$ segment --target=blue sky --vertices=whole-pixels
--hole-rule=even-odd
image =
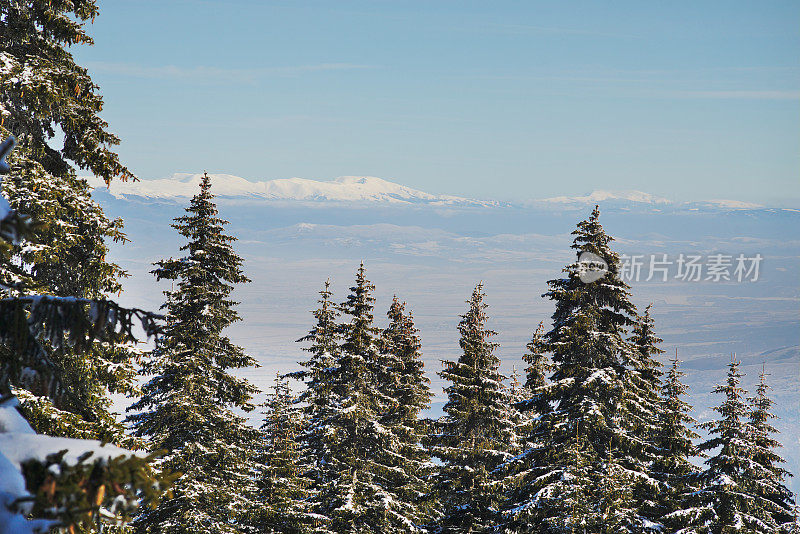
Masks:
[[[79,62],[89,68],[107,102],[103,115],[123,141],[120,151],[126,163],[142,178],[160,178],[176,172],[222,172],[257,180],[293,177],[330,179],[343,175],[374,175],[431,192],[500,199],[522,199],[586,193],[594,189],[637,189],[678,200],[726,198],[784,205],[800,203],[800,2],[609,2],[289,1],[105,0],[90,31],[97,45],[72,49]]]

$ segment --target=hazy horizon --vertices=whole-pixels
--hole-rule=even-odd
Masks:
[[[678,5],[628,2],[614,4],[515,2],[255,2],[251,0],[182,0],[173,2],[112,0],[103,3],[89,31],[96,45],[71,48],[78,62],[87,67],[105,100],[102,116],[121,139],[120,156],[133,172],[144,178],[164,177],[176,170],[223,172],[260,179],[292,177],[379,176],[425,191],[504,200],[582,194],[594,190],[639,190],[681,201],[716,198],[771,204],[793,198],[800,205],[800,153],[800,69],[795,52],[800,46],[800,3],[780,0],[767,5],[736,1]]]

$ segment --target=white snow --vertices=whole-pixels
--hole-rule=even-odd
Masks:
[[[212,192],[218,196],[276,200],[355,202],[384,202],[398,204],[408,204],[421,203],[437,205],[467,204],[474,205],[493,205],[497,203],[477,201],[450,195],[435,195],[375,177],[361,176],[347,176],[328,181],[323,181],[301,178],[278,179],[267,181],[252,181],[230,174],[211,174]],[[118,198],[133,196],[164,199],[189,198],[197,193],[202,174],[177,173],[169,178],[130,182],[114,181],[108,188],[109,193]],[[98,177],[85,177],[92,187],[106,189],[105,183]]]
[[[34,459],[44,461],[47,456],[65,450],[69,451],[64,456],[64,462],[72,465],[77,464],[80,457],[87,453],[93,453],[86,461],[91,462],[99,458],[108,459],[123,456],[132,456],[136,453],[111,445],[102,445],[99,441],[47,436],[35,434],[21,433],[0,433],[0,453],[12,463],[18,467],[24,462]]]
[[[710,205],[721,208],[734,209],[757,209],[762,208],[765,206],[755,203],[735,200],[717,199],[713,199],[702,202]]]
[[[302,178],[298,177],[263,181],[253,181],[231,174],[210,174],[213,193],[219,197],[242,200],[359,203],[385,203],[397,205],[423,205],[435,207],[454,207],[475,206],[484,207],[535,206],[553,209],[578,209],[595,204],[614,202],[651,210],[663,209],[669,206],[678,209],[696,210],[701,209],[720,210],[761,209],[765,206],[745,201],[718,199],[688,202],[674,202],[662,197],[637,190],[617,191],[595,190],[584,196],[563,196],[515,202],[502,202],[494,200],[479,200],[450,195],[436,195],[376,177],[366,176],[345,176],[327,181]],[[117,199],[136,198],[172,200],[184,201],[197,193],[202,174],[176,173],[167,178],[123,182],[116,179],[108,188],[102,179],[95,177],[84,177],[92,188],[106,190]]]
[[[573,203],[586,204],[595,203],[612,200],[621,200],[652,204],[665,204],[670,202],[668,199],[643,192],[634,190],[614,192],[601,190],[596,190],[585,196],[562,196],[543,199],[539,202],[555,203],[559,204],[564,203]]]
[[[49,531],[54,522],[42,520],[28,520],[23,516],[29,511],[30,501],[23,504],[16,503],[17,499],[29,497],[21,471],[21,463],[34,459],[44,462],[47,456],[67,449],[63,461],[75,465],[79,458],[89,452],[88,463],[100,458],[107,459],[124,456],[131,456],[137,454],[115,446],[103,445],[98,441],[55,437],[36,434],[16,408],[18,402],[14,397],[0,404],[0,534],[34,534]]]

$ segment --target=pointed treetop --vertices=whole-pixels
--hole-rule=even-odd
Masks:
[[[613,258],[605,256],[609,252],[608,245],[613,239],[611,236],[607,235],[599,221],[600,210],[596,205],[588,219],[578,223],[576,228],[572,233],[575,237],[572,247],[579,256],[583,252],[590,252],[599,255],[608,262],[611,259],[616,259],[616,253]]]

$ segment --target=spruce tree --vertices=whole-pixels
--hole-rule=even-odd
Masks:
[[[595,488],[593,483],[610,469],[609,463],[614,462],[626,469],[626,480],[647,478],[647,459],[633,430],[637,424],[625,412],[627,378],[636,357],[634,346],[627,340],[627,329],[634,323],[635,308],[629,299],[629,288],[619,277],[619,257],[610,247],[611,237],[607,235],[599,222],[599,211],[596,206],[589,219],[581,222],[573,233],[576,261],[564,267],[565,276],[548,282],[550,289],[544,296],[554,301],[553,328],[544,335],[543,348],[550,353],[555,369],[544,399],[552,408],[543,418],[542,426],[547,432],[539,455],[544,468],[526,491],[533,496],[534,517],[526,520],[531,529],[546,532],[562,532],[564,527],[555,519],[570,514],[569,509],[556,490],[569,479],[572,459],[569,451],[574,450],[579,428],[587,444],[583,456],[591,467],[590,478],[594,487],[575,490],[590,500],[587,504],[596,513],[611,496],[602,493],[620,490],[606,486]],[[619,524],[632,531],[642,530],[647,526],[633,502],[618,514]],[[600,265],[604,268],[599,277],[585,275],[597,274]]]
[[[647,521],[645,530],[658,530],[658,521],[661,515],[657,501],[663,489],[656,478],[649,476],[648,472],[652,470],[652,462],[658,457],[658,448],[655,441],[658,430],[658,421],[661,410],[660,395],[662,371],[661,364],[655,357],[665,352],[657,346],[662,341],[654,332],[654,320],[650,314],[652,305],[648,305],[643,315],[635,317],[630,340],[633,350],[625,351],[624,394],[618,416],[625,435],[627,449],[620,459],[620,466],[638,474],[632,481],[631,496],[633,504],[640,515]]]
[[[0,302],[0,437],[0,528],[16,532],[43,532],[58,524],[74,532],[76,528],[86,531],[109,520],[113,523],[127,518],[141,497],[150,502],[163,490],[169,478],[154,479],[146,458],[134,457],[127,451],[113,447],[103,448],[97,440],[59,438],[39,435],[19,413],[19,402],[13,394],[16,385],[24,385],[51,403],[63,405],[76,400],[69,373],[53,355],[63,351],[85,356],[96,341],[113,348],[116,339],[125,342],[135,341],[132,328],[137,321],[148,336],[158,334],[157,321],[160,317],[141,310],[123,308],[110,300],[40,295],[30,280],[15,277],[13,287],[1,286],[4,293]],[[0,273],[7,274],[19,266],[13,255],[14,247],[26,240],[34,246],[36,221],[12,208],[3,194],[3,176],[12,170],[5,159],[14,146],[14,138],[0,142],[0,217]]]
[[[696,476],[697,489],[682,495],[682,508],[664,517],[673,530],[682,534],[774,533],[779,529],[770,512],[770,501],[754,493],[756,485],[753,457],[758,452],[754,445],[747,420],[749,411],[743,397],[744,391],[740,386],[742,375],[739,370],[740,362],[732,357],[725,384],[717,386],[713,392],[725,395],[722,403],[713,409],[719,414],[720,419],[704,423],[698,426],[707,430],[710,437],[698,446],[700,452],[717,451],[705,461],[706,468]]]
[[[443,517],[440,522],[440,530],[444,533],[482,532],[493,528],[499,521],[498,510],[504,496],[495,469],[511,457],[516,445],[509,392],[499,371],[500,361],[494,353],[497,344],[489,340],[497,333],[487,328],[487,316],[482,283],[477,285],[468,301],[468,310],[461,318],[459,325],[461,355],[456,362],[443,361],[444,369],[438,374],[450,383],[445,389],[448,399],[443,409],[446,414],[437,422],[435,434],[431,438],[431,453],[442,462],[436,483]]]
[[[534,500],[523,502],[518,509],[511,509],[513,520],[503,530],[511,533],[550,532],[560,532],[572,534],[584,534],[592,531],[596,522],[596,514],[591,496],[595,479],[594,471],[586,453],[590,446],[578,426],[576,439],[571,441],[564,452],[569,461],[565,462],[563,476],[557,477],[547,489],[547,499],[560,501],[561,505],[558,509],[552,507],[537,509],[538,503]],[[537,515],[539,527],[533,527],[529,520],[533,514]]]
[[[252,490],[251,453],[256,449],[258,436],[232,408],[251,410],[250,398],[256,389],[245,380],[231,375],[231,370],[253,365],[255,361],[223,334],[224,329],[240,318],[230,297],[234,285],[249,281],[241,271],[242,260],[232,249],[234,238],[223,233],[226,222],[219,218],[210,188],[210,178],[204,173],[199,192],[192,198],[184,216],[176,218],[173,226],[189,242],[180,248],[187,253],[183,258],[158,261],[153,272],[158,280],[174,281],[174,288],[165,292],[167,316],[163,343],[151,352],[142,373],[153,376],[142,388],[143,396],[129,408],[136,413],[129,416],[135,435],[146,439],[150,451],[167,451],[157,465],[183,474],[175,481],[173,498],[162,501],[157,508],[143,511],[133,523],[138,533],[219,533],[240,531],[241,515],[251,513],[253,505],[249,500]]]
[[[394,466],[387,462],[388,452],[396,453],[396,441],[389,429],[382,424],[381,418],[393,404],[380,381],[386,377],[381,367],[380,331],[374,324],[374,286],[367,280],[363,262],[356,273],[356,282],[346,300],[339,308],[346,321],[338,326],[340,342],[333,367],[325,372],[317,391],[326,398],[328,408],[320,411],[308,423],[312,429],[304,437],[315,457],[311,460],[317,471],[315,493],[312,499],[313,511],[325,525],[319,526],[333,532],[389,532],[414,530],[413,520],[405,515],[408,511],[401,503],[393,500],[388,481],[392,480]]]
[[[547,418],[551,408],[546,395],[547,379],[553,368],[543,347],[544,324],[540,322],[527,346],[527,351],[522,357],[527,365],[525,382],[522,388],[525,398],[519,400],[514,405],[519,415],[519,422],[516,432],[522,452],[510,459],[501,469],[504,476],[503,485],[507,495],[503,508],[502,524],[505,531],[512,532],[529,532],[535,523],[536,497],[532,492],[535,487],[535,481],[546,467],[546,461],[542,454],[548,434],[546,426]],[[575,458],[575,468],[582,471],[571,474],[577,479],[589,475],[584,471],[587,465],[579,465],[580,455],[585,447],[581,444],[576,444],[570,452]],[[572,524],[570,520],[560,525],[564,528]]]
[[[22,150],[40,162],[45,171],[61,178],[71,172],[71,162],[94,173],[110,182],[114,177],[129,178],[133,175],[121,162],[111,148],[119,143],[119,139],[107,131],[108,124],[99,117],[104,102],[86,69],[76,64],[69,48],[77,44],[93,45],[93,40],[85,31],[87,22],[92,22],[99,13],[96,0],[76,0],[61,3],[39,0],[24,2],[1,0],[0,5],[0,87],[2,94],[0,112],[1,124],[20,138]],[[52,148],[56,126],[64,133],[61,149]]]
[[[336,410],[334,405],[333,378],[338,364],[340,331],[337,321],[339,314],[338,307],[331,301],[330,280],[327,280],[320,292],[319,307],[312,312],[316,322],[307,335],[296,341],[312,343],[309,347],[302,348],[310,354],[309,359],[299,363],[305,369],[288,375],[305,382],[305,387],[298,397],[298,401],[302,403],[303,427],[298,438],[301,444],[300,459],[303,465],[301,474],[310,480],[311,485],[307,492],[315,514],[314,520],[317,527],[328,522],[328,517],[319,514],[321,503],[315,498],[315,493],[330,485],[336,474],[327,459],[332,458],[328,443],[332,437],[329,433]]]
[[[696,466],[691,462],[691,458],[697,456],[697,451],[693,441],[700,437],[691,428],[696,422],[690,414],[692,406],[683,399],[689,388],[682,381],[684,374],[679,368],[677,350],[662,386],[658,422],[655,437],[656,457],[651,467],[651,475],[660,483],[655,512],[660,519],[681,509],[680,496],[690,492],[692,488],[691,479],[697,471]]]
[[[551,409],[546,393],[549,375],[553,370],[553,366],[547,355],[544,344],[544,323],[540,322],[533,334],[530,342],[526,346],[527,352],[521,357],[526,364],[526,378],[522,390],[525,396],[517,405],[519,410],[530,419],[541,419],[543,415],[549,413]]]
[[[785,479],[792,474],[780,466],[785,462],[776,451],[781,445],[774,436],[779,431],[769,422],[776,417],[771,411],[774,402],[768,395],[769,387],[766,382],[767,371],[762,367],[755,396],[748,399],[750,408],[749,430],[753,448],[753,471],[754,493],[759,497],[769,501],[769,509],[775,522],[787,530],[794,521],[794,494],[785,486]]]
[[[426,426],[420,418],[420,413],[430,407],[430,380],[425,376],[421,350],[421,341],[411,313],[405,312],[405,304],[395,296],[387,313],[389,323],[380,336],[379,384],[382,394],[389,402],[380,415],[380,423],[391,434],[391,444],[383,451],[384,457],[382,463],[390,468],[382,484],[398,511],[398,516],[405,518],[408,523],[404,526],[399,523],[396,527],[397,532],[419,529],[431,516],[431,503],[429,481],[431,473],[430,454],[422,442],[427,430]]]
[[[267,534],[279,533],[294,534],[311,531],[315,519],[308,514],[307,491],[311,481],[303,476],[303,464],[299,454],[298,437],[303,425],[302,415],[288,384],[288,378],[278,375],[267,402],[264,422],[261,428],[262,442],[260,452],[255,460],[257,466],[257,492],[255,498],[257,502],[257,511],[250,520],[254,531]]]
[[[598,508],[590,513],[588,522],[590,526],[587,531],[602,534],[616,534],[640,529],[645,530],[640,526],[631,524],[631,517],[635,483],[629,471],[623,467],[624,458],[620,459],[612,452],[604,465],[604,471],[595,474],[594,487],[596,491],[596,498],[590,500],[598,503]],[[652,527],[646,525],[643,527],[661,530],[657,527]]]
[[[120,141],[107,130],[107,124],[98,115],[104,103],[86,69],[77,65],[68,49],[75,44],[92,44],[84,26],[98,14],[95,0],[67,2],[0,0],[0,137],[13,133],[19,139],[19,148],[10,161],[13,173],[4,180],[3,190],[12,208],[39,221],[28,237],[11,246],[12,260],[0,272],[1,293],[5,296],[19,295],[20,286],[53,296],[104,300],[121,289],[120,280],[125,274],[119,266],[107,260],[108,242],[125,240],[121,219],[110,220],[91,198],[88,183],[76,176],[76,167],[87,170],[109,182],[115,177],[133,177],[112,149]],[[126,442],[123,429],[111,411],[110,393],[135,394],[135,360],[137,353],[119,335],[76,351],[69,347],[47,348],[51,360],[62,369],[61,378],[71,395],[53,399],[33,384],[13,379],[11,385],[21,401],[21,408],[36,430],[54,435]],[[0,346],[0,359],[8,366],[14,355]]]

